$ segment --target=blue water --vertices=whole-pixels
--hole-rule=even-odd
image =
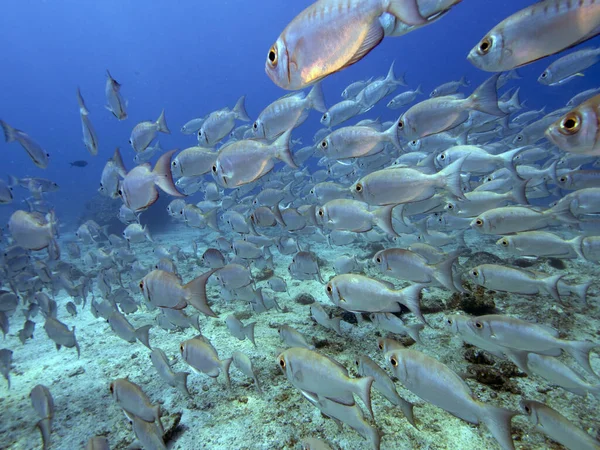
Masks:
[[[269,48],[289,21],[311,2],[262,1],[258,2],[234,1],[200,2],[188,0],[140,2],[64,0],[60,1],[6,0],[2,5],[0,17],[0,42],[3,48],[0,75],[0,118],[31,135],[51,154],[51,161],[46,171],[36,168],[18,144],[0,143],[1,165],[0,176],[42,176],[59,182],[62,190],[47,197],[54,204],[63,225],[76,221],[82,206],[95,194],[103,166],[117,146],[121,147],[128,170],[132,167],[134,152],[127,143],[131,130],[137,122],[157,119],[163,107],[172,135],[159,135],[162,148],[184,148],[195,144],[195,137],[180,135],[179,128],[190,119],[224,107],[232,107],[239,96],[245,94],[247,109],[251,117],[256,117],[262,109],[285,92],[273,84],[264,72],[264,61]],[[515,0],[501,2],[465,1],[455,7],[445,18],[430,26],[399,38],[388,38],[359,63],[325,80],[323,84],[328,106],[340,100],[339,93],[352,81],[386,74],[390,64],[395,60],[397,73],[406,72],[406,79],[411,89],[422,83],[427,94],[439,84],[466,75],[474,87],[489,75],[472,67],[465,57],[471,47],[495,24],[524,6],[524,2]],[[518,82],[527,106],[532,109],[547,105],[547,110],[560,107],[577,92],[596,86],[600,75],[600,65],[589,70],[585,75],[561,87],[547,87],[535,81],[552,57],[518,70],[523,79]],[[100,152],[96,158],[88,154],[82,142],[79,115],[75,94],[77,86],[81,88],[100,142]],[[122,86],[122,94],[129,103],[127,120],[119,123],[105,108],[104,86],[106,68]],[[320,126],[317,114],[311,114],[310,118],[293,136],[303,138],[305,146]],[[386,109],[383,101],[366,116],[390,121],[397,113]],[[18,201],[0,209],[0,223],[5,223],[13,209],[26,206]],[[86,168],[70,167],[68,162],[81,159],[90,161]],[[599,38],[589,41],[589,47],[600,44]],[[18,200],[24,191],[16,191]]]

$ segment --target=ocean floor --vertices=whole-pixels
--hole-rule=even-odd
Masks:
[[[4,379],[0,378],[0,449],[27,450],[41,448],[41,437],[35,426],[38,419],[28,398],[32,387],[41,383],[49,388],[56,403],[50,449],[82,449],[93,435],[107,435],[112,449],[126,449],[135,439],[130,424],[110,395],[109,385],[114,378],[126,377],[138,384],[153,402],[161,405],[169,449],[298,449],[303,438],[312,436],[326,440],[334,449],[359,450],[371,448],[369,442],[345,424],[340,430],[334,421],[325,417],[290,384],[278,366],[277,354],[285,348],[276,327],[286,324],[297,329],[324,354],[333,357],[356,375],[354,358],[364,353],[384,367],[376,339],[386,335],[366,319],[355,325],[352,314],[345,313],[341,336],[313,322],[308,305],[294,300],[303,294],[311,295],[335,316],[343,313],[329,302],[322,282],[293,280],[287,270],[292,258],[274,250],[275,274],[287,280],[289,293],[275,293],[282,311],[274,309],[255,315],[243,301],[226,302],[213,282],[207,294],[219,318],[199,317],[202,334],[210,339],[222,359],[236,351],[241,351],[251,358],[264,392],[261,396],[251,380],[231,365],[231,388],[227,388],[222,374],[215,380],[204,374],[191,373],[188,379],[190,397],[163,382],[150,362],[150,351],[139,342],[129,344],[115,335],[105,320],[93,317],[88,306],[72,318],[64,307],[69,298],[62,291],[58,298],[58,319],[75,328],[82,355],[78,360],[75,349],[62,348],[59,352],[44,331],[42,314],[37,314],[34,338],[22,345],[17,335],[24,320],[20,309],[11,319],[11,330],[0,346],[14,350],[10,391]],[[432,326],[422,330],[422,343],[411,347],[436,358],[464,376],[479,400],[518,410],[521,397],[543,401],[595,436],[600,402],[591,396],[580,397],[519,372],[515,366],[488,355],[493,365],[479,365],[482,356],[466,346],[444,326],[444,314],[460,313],[450,291],[429,287],[423,294],[422,303],[426,319]],[[416,404],[415,415],[419,430],[411,426],[400,410],[373,389],[372,398],[376,426],[382,432],[381,449],[487,449],[500,448],[485,426],[469,424],[434,406],[425,403],[396,383],[399,395]],[[589,290],[587,306],[570,298],[562,305],[545,296],[526,297],[501,293],[489,294],[499,312],[556,327],[565,338],[600,341],[598,281]],[[173,371],[192,371],[179,355],[179,343],[199,333],[193,329],[166,331],[155,324],[157,312],[143,307],[126,317],[137,328],[151,323],[150,345],[163,349],[173,363]],[[193,240],[198,243],[198,257],[213,243],[218,234],[174,225],[169,233],[154,235],[155,243],[166,246],[177,245],[191,256]],[[335,274],[331,263],[339,256],[356,254],[359,259],[370,258],[382,245],[363,242],[337,248],[313,243],[310,249],[320,257],[322,278],[326,281]],[[513,418],[513,436],[518,449],[544,449],[561,447],[533,430],[524,417]],[[473,252],[491,252],[459,259],[463,269],[469,269],[469,258],[503,257],[492,241],[468,231],[466,240]],[[229,333],[224,319],[233,312],[246,323],[255,320],[256,349],[249,340],[240,341]],[[599,266],[579,260],[565,260],[568,281],[582,281],[598,275]],[[184,282],[208,270],[191,257],[176,263]],[[151,242],[132,245],[139,259],[147,266],[156,263]],[[552,273],[560,271],[541,259],[532,268]],[[591,366],[600,374],[600,357],[594,353]],[[366,274],[380,277],[371,263]],[[68,234],[61,237],[61,244],[76,238]],[[123,285],[130,286],[129,274],[123,273]],[[409,345],[410,338],[391,336]],[[573,367],[577,364],[567,356],[564,361]],[[417,323],[411,314],[404,315],[409,322]],[[491,384],[475,381],[474,374]],[[143,302],[138,289],[133,297]],[[82,261],[72,261],[86,271]],[[81,246],[83,255],[92,246]],[[98,300],[101,294],[96,287],[94,293]],[[261,271],[253,269],[254,277]]]

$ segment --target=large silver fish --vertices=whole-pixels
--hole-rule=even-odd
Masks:
[[[112,77],[109,71],[106,71],[107,77],[105,88],[105,94],[107,102],[106,109],[112,113],[118,120],[123,120],[127,118],[126,106],[127,106],[120,93],[121,85],[114,79]]]
[[[600,33],[600,2],[596,0],[543,0],[517,12],[504,20],[487,33],[469,53],[468,58],[471,63],[480,69],[491,72],[508,71],[561,51],[567,48],[591,38]]]
[[[289,90],[301,89],[322,79],[359,61],[382,41],[385,31],[378,19],[386,12],[408,25],[421,25],[428,21],[420,15],[417,0],[391,0],[387,1],[373,0],[319,0],[308,7],[291,21],[268,52],[265,68],[266,73],[276,85]]]
[[[164,110],[163,110],[156,122],[146,121],[138,123],[133,129],[130,136],[129,142],[136,153],[143,152],[151,143],[159,131],[166,134],[171,134],[166,122]]]

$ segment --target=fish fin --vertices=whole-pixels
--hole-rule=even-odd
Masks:
[[[112,161],[115,165],[117,169],[117,172],[121,178],[124,178],[127,172],[126,168],[125,168],[119,147],[117,147],[111,159]]]
[[[453,271],[453,267],[454,263],[458,261],[458,255],[451,254],[447,259],[437,264],[432,265],[435,270],[434,276],[437,281],[448,289],[455,292],[460,292],[460,289],[457,288],[454,282]]]
[[[594,349],[600,348],[600,344],[588,341],[564,341],[564,344],[561,348],[569,353],[578,363],[578,364],[590,374],[596,378],[600,378],[600,376],[592,369],[590,362],[590,352]]]
[[[168,127],[166,121],[164,108],[156,122],[157,127],[158,125],[158,129],[157,131],[167,134],[171,134],[171,132]]]
[[[120,90],[121,86],[121,84],[114,79],[111,75],[108,69],[106,71],[107,75],[110,79],[116,91]]]
[[[199,276],[182,287],[189,292],[189,296],[187,299],[187,303],[191,305],[206,315],[213,317],[217,317],[217,316],[208,304],[206,290],[206,284],[208,279],[217,269],[213,269]]]
[[[155,183],[161,190],[170,195],[177,197],[185,197],[185,195],[179,192],[176,188],[174,184],[171,169],[171,157],[178,149],[174,149],[162,155],[157,162],[152,172],[156,176]]]
[[[389,0],[386,12],[390,13],[398,20],[410,26],[421,25],[427,23],[428,19],[423,17],[420,12],[417,0]],[[431,20],[435,18],[435,15],[431,16]]]
[[[88,115],[89,111],[86,107],[79,87],[77,87],[77,92],[76,90],[78,103],[81,115]]]
[[[420,83],[417,88],[414,92],[416,93],[414,94],[423,94],[422,87],[422,86]]]
[[[435,175],[442,183],[443,187],[459,199],[465,199],[461,184],[461,168],[468,155],[465,155],[449,165]]]
[[[423,343],[420,336],[420,332],[424,329],[425,324],[411,324],[406,326],[406,331],[409,336],[417,343],[422,345]]]
[[[392,124],[387,130],[383,132],[383,136],[384,136],[393,144],[396,149],[402,151],[402,147],[399,139],[397,126],[400,119],[400,117],[396,122],[392,123]]]
[[[206,220],[208,226],[212,229],[219,232],[220,230],[218,224],[218,210],[219,209],[215,208],[204,215],[204,219]]]
[[[189,372],[177,372],[173,374],[173,380],[176,386],[175,387],[183,391],[187,396],[191,396],[187,386],[187,379],[189,375]]]
[[[469,80],[464,75],[460,78],[459,82],[463,87],[467,87],[471,84]]]
[[[326,108],[321,82],[316,82],[309,93],[306,98],[310,107],[315,110],[323,113],[327,111],[327,106]]]
[[[246,337],[250,340],[255,347],[256,347],[255,339],[254,334],[254,328],[257,322],[253,322],[248,324],[243,327],[243,332]]]
[[[19,131],[9,125],[5,122],[1,120],[0,121],[0,125],[2,128],[5,136],[5,140],[7,143],[12,142],[16,140],[16,133]]]
[[[418,430],[418,429],[414,415],[414,404],[404,399],[398,395],[397,406],[399,406],[405,416],[409,422],[414,428]]]
[[[523,372],[527,373],[529,375],[533,375],[532,371],[528,368],[528,358],[529,352],[521,350],[514,349],[507,347],[502,349],[502,354],[506,357],[511,361]]]
[[[138,340],[144,345],[151,350],[153,350],[152,349],[149,343],[149,332],[152,327],[152,325],[145,325],[135,330],[135,335]]]
[[[414,284],[400,291],[402,294],[402,301],[397,301],[410,310],[420,320],[426,325],[430,326],[424,317],[421,311],[420,300],[421,295],[422,291],[425,286],[422,284]]]
[[[384,30],[378,20],[374,20],[367,32],[364,38],[356,52],[349,60],[344,67],[347,67],[361,60],[365,56],[373,49],[383,40],[384,34]],[[356,100],[360,103],[360,100]]]
[[[485,424],[490,432],[500,445],[500,447],[506,450],[514,450],[514,443],[512,438],[511,425],[511,421],[514,416],[519,414],[518,412],[478,402],[480,409],[479,420]]]
[[[553,297],[553,299],[557,301],[562,303],[559,293],[558,288],[558,283],[564,276],[564,274],[559,274],[544,278],[542,286],[543,290]]]
[[[523,180],[515,183],[512,189],[511,194],[512,198],[514,202],[520,205],[528,205],[530,204],[526,196],[526,189],[528,180]]]
[[[496,88],[498,79],[500,74],[495,74],[482,83],[468,98],[466,101],[469,103],[470,107],[481,112],[501,117],[506,114],[498,107],[497,89]]]
[[[234,107],[233,110],[236,113],[237,119],[244,121],[249,121],[251,120],[246,111],[245,104],[245,95],[244,95],[239,98]]]
[[[341,328],[341,317],[333,317],[329,322],[331,326],[337,334],[342,335]]]
[[[220,360],[219,362],[220,368],[224,375],[226,380],[227,385],[230,389],[231,385],[231,382],[229,372],[231,364],[233,360],[233,358],[226,358],[228,359]]]
[[[291,168],[297,169],[298,167],[294,162],[292,154],[290,150],[290,141],[292,129],[289,129],[276,139],[271,146],[274,152],[274,156],[287,164]]]
[[[514,157],[520,153],[530,147],[520,147],[505,152],[498,156],[502,156],[504,165],[505,168],[510,171],[514,179],[521,179],[516,169],[514,162]]]
[[[42,446],[43,450],[46,450],[50,448],[51,438],[50,440],[51,432],[51,418],[44,418],[37,422],[36,426],[37,426],[40,432],[42,439]]]
[[[584,240],[586,236],[582,236],[580,235],[573,239],[569,241],[568,241],[571,245],[574,251],[575,251],[579,258],[586,260],[587,260],[583,252],[583,240]]]

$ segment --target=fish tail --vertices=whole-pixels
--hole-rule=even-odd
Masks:
[[[374,381],[374,377],[368,376],[364,377],[352,379],[353,388],[353,392],[358,396],[366,407],[372,417],[374,417],[371,402],[371,388]]]
[[[157,131],[167,134],[171,134],[171,131],[170,131],[166,122],[165,113],[164,108],[156,122],[158,129]]]
[[[421,341],[420,333],[424,328],[424,324],[411,324],[406,326],[407,333],[415,342],[419,344],[423,344],[422,339]]]
[[[82,115],[88,115],[89,111],[86,107],[79,87],[77,87],[77,98],[81,116]]]
[[[515,156],[519,154],[524,150],[529,147],[520,147],[505,152],[501,154],[505,168],[509,170],[515,179],[521,179],[517,171],[515,166],[514,161]]]
[[[20,181],[16,176],[12,175],[8,175],[8,186],[12,188],[13,187],[18,186],[20,183]]]
[[[2,128],[5,136],[5,140],[7,143],[12,142],[16,140],[16,134],[18,130],[17,130],[9,125],[5,122],[1,120],[0,121],[0,125]]]
[[[446,167],[436,175],[446,189],[452,194],[458,198],[465,199],[462,189],[461,182],[461,169],[464,162],[468,155],[466,155]]]
[[[585,370],[596,378],[600,378],[600,376],[592,369],[590,362],[590,353],[593,349],[600,348],[600,344],[588,341],[565,341],[565,344],[562,348],[570,354],[578,363]]]
[[[526,189],[528,180],[522,180],[515,183],[512,189],[511,194],[512,198],[517,204],[524,205],[528,205],[529,202],[526,196]]]
[[[414,404],[404,399],[398,395],[397,398],[397,406],[399,406],[401,410],[411,425],[416,429],[418,429],[414,415]]]
[[[408,25],[424,25],[428,20],[422,16],[419,9],[417,0],[384,0],[384,10],[396,17],[396,19]]]
[[[208,304],[206,289],[206,285],[208,278],[218,269],[213,269],[194,279],[182,287],[190,294],[187,299],[187,303],[191,305],[206,315],[213,317],[217,317],[217,316]]]
[[[322,87],[320,82],[317,82],[313,87],[307,96],[306,101],[307,99],[309,107],[315,110],[323,113],[327,111],[327,106],[326,108]]]
[[[219,227],[218,226],[218,210],[219,209],[215,208],[204,215],[204,219],[206,220],[208,226],[212,229],[216,231],[220,231]]]
[[[421,307],[420,303],[421,293],[424,287],[424,284],[414,284],[402,290],[401,297],[398,302],[406,307],[420,320],[425,324],[429,326],[428,322],[426,320],[421,311]]]
[[[548,174],[554,183],[555,184],[559,185],[557,171],[557,167],[559,160],[557,159],[546,169],[548,173]]]
[[[127,172],[125,168],[119,147],[117,147],[114,152],[112,157],[111,160],[115,165],[117,169],[118,174],[123,178],[124,178]]]
[[[230,375],[229,373],[230,367],[233,360],[233,358],[226,358],[228,359],[221,360],[219,361],[220,367],[225,377],[227,385],[230,389],[231,385]]]
[[[185,197],[185,195],[180,193],[175,187],[171,170],[171,156],[177,151],[176,149],[165,153],[159,158],[152,172],[156,175],[155,183],[161,190],[170,195],[178,197]]]
[[[143,231],[146,238],[149,242],[154,242],[151,235],[147,225],[146,224],[143,228]]]
[[[463,75],[459,81],[459,84],[460,82],[461,86],[466,87],[470,86],[471,83],[470,82],[467,78],[467,77]]]
[[[586,237],[581,235],[569,241],[574,251],[575,251],[579,258],[586,260],[587,260],[583,252],[583,241]]]
[[[342,334],[341,329],[341,317],[335,317],[329,320],[331,321],[329,322],[331,326],[336,333],[340,335]]]
[[[187,396],[191,396],[190,395],[187,385],[187,379],[189,375],[189,372],[175,372],[173,378],[174,382],[177,388],[185,392]]]
[[[557,302],[561,302],[561,300],[558,289],[558,283],[564,276],[564,274],[560,274],[547,277],[542,280],[542,289],[555,299]]]
[[[246,337],[250,340],[255,347],[256,347],[255,339],[254,334],[254,330],[256,323],[257,322],[252,322],[243,327],[243,332]]]
[[[589,280],[589,281],[578,284],[571,286],[571,287],[576,295],[582,303],[587,304],[587,293],[590,287],[593,282],[593,280]]]
[[[42,439],[42,446],[43,450],[49,449],[51,442],[50,435],[51,437],[51,418],[44,418],[37,422],[36,426],[37,426],[40,432]]]
[[[392,236],[399,236],[395,230],[393,226],[392,220],[392,216],[393,210],[397,205],[393,204],[394,205],[387,205],[376,209],[373,213],[376,224],[383,230],[387,233]]]
[[[249,121],[251,120],[248,114],[247,113],[245,106],[245,95],[244,95],[239,98],[234,107],[233,110],[235,112],[238,119],[244,121]]]
[[[481,410],[478,419],[485,424],[490,432],[500,445],[500,448],[514,450],[514,443],[512,438],[511,421],[514,416],[519,414],[518,412],[478,402]]]
[[[272,147],[274,152],[274,156],[284,162],[290,167],[296,169],[298,168],[293,159],[292,154],[290,150],[290,141],[292,129],[290,129],[285,132],[273,142]]]
[[[435,269],[435,278],[444,286],[448,289],[455,292],[463,290],[456,286],[453,274],[453,267],[454,263],[458,261],[458,255],[452,254],[447,259],[437,264],[433,265]]]
[[[420,83],[415,91],[415,94],[423,94],[422,90],[422,86]]]
[[[498,107],[497,88],[496,89],[499,74],[496,74],[489,78],[476,89],[467,100],[471,108],[482,112],[501,117],[506,114]]]
[[[152,325],[145,325],[135,330],[135,335],[138,340],[144,345],[151,350],[153,350],[152,349],[149,343],[149,332],[152,327]]]
[[[398,134],[398,130],[397,126],[400,119],[400,117],[398,120],[393,123],[392,124],[383,134],[383,136],[391,142],[397,150],[402,150],[402,148]]]

